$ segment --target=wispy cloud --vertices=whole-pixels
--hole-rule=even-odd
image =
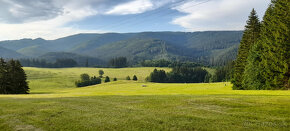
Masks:
[[[217,30],[241,30],[243,29],[248,16],[253,7],[259,12],[260,17],[263,17],[264,12],[271,0],[212,0],[206,3],[199,5],[198,4],[205,0],[197,0],[199,1],[188,2],[178,7],[174,8],[179,11],[187,14],[187,15],[175,18],[171,23],[179,25],[183,27],[188,31],[194,31]]]

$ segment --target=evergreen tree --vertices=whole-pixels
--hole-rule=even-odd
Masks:
[[[27,77],[19,61],[11,60],[7,62],[4,61],[4,59],[0,58],[0,94],[27,94],[29,93],[29,89],[27,81],[26,82]]]
[[[117,81],[117,80],[116,76],[114,79],[113,77],[113,81]]]
[[[105,82],[110,82],[110,78],[107,76],[106,75],[104,82],[107,83]]]
[[[10,86],[11,82],[9,82],[9,78],[8,74],[9,76],[8,70],[8,66],[4,59],[0,58],[0,94],[9,94],[9,90],[8,89],[11,85]]]
[[[234,74],[232,82],[233,84],[233,89],[244,89],[242,85],[242,82],[244,78],[243,76],[245,68],[245,67],[247,64],[247,60],[249,52],[249,51],[254,43],[258,40],[260,31],[260,27],[261,25],[258,18],[256,11],[253,9],[251,13],[247,22],[247,25],[245,26],[245,30],[241,41],[238,53],[237,59],[235,65]]]
[[[138,80],[136,75],[134,75],[132,80],[137,81]]]
[[[289,82],[290,73],[289,69],[290,59],[290,55],[289,51],[290,45],[289,37],[290,15],[289,16],[290,5],[289,0],[273,0],[271,5],[264,18],[262,31],[261,34],[261,38],[259,42],[262,46],[263,52],[262,50],[260,68],[262,68],[264,72],[261,72],[261,76],[265,79],[265,86],[261,89],[290,89]]]
[[[128,77],[127,75],[126,80],[131,80],[129,75]]]

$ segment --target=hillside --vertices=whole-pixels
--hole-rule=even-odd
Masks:
[[[0,56],[3,58],[20,58],[21,56],[21,54],[20,54],[15,51],[5,48],[4,48],[0,46]]]
[[[243,31],[209,31],[207,32],[153,32],[131,33],[117,33],[95,34],[78,34],[54,40],[45,40],[40,38],[36,39],[25,39],[0,42],[0,46],[14,51],[25,56],[37,58],[39,57],[43,58],[43,55],[53,52],[67,52],[77,54],[88,57],[88,56],[97,58],[106,61],[111,58],[121,56],[128,57],[131,62],[134,63],[144,60],[159,59],[178,60],[182,61],[187,60],[198,62],[209,63],[213,61],[213,64],[217,64],[221,61],[225,62],[234,59]],[[3,52],[1,56],[7,55]],[[230,55],[228,56],[228,51]]]

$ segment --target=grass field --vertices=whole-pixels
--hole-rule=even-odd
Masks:
[[[230,83],[194,84],[169,84],[147,83],[144,80],[154,68],[135,68],[113,69],[103,69],[105,72],[105,76],[117,77],[120,81],[80,88],[74,87],[74,81],[79,79],[80,73],[87,73],[91,75],[98,75],[98,69],[90,68],[41,69],[39,68],[24,68],[28,75],[29,84],[31,89],[31,94],[27,95],[0,95],[0,130],[108,130],[212,130],[290,130],[290,91],[232,91]],[[124,80],[127,75],[131,76],[136,75],[140,79],[137,82]],[[146,88],[141,86],[146,84]],[[168,71],[171,69],[163,68]]]

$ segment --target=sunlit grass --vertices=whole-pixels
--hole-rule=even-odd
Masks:
[[[211,83],[187,84],[189,83],[173,84],[149,83],[144,81],[145,77],[149,75],[154,68],[135,68],[113,69],[103,69],[105,72],[105,76],[118,77],[118,81],[80,88],[74,87],[74,81],[79,79],[79,75],[83,73],[87,73],[91,75],[98,75],[98,69],[94,68],[74,68],[56,69],[24,68],[28,75],[29,84],[31,89],[31,94],[25,95],[0,95],[0,130],[286,130],[290,129],[290,91],[247,91],[231,90],[231,83]],[[140,79],[137,82],[124,80],[127,75],[131,76],[136,75]],[[162,68],[169,72],[170,68]]]

